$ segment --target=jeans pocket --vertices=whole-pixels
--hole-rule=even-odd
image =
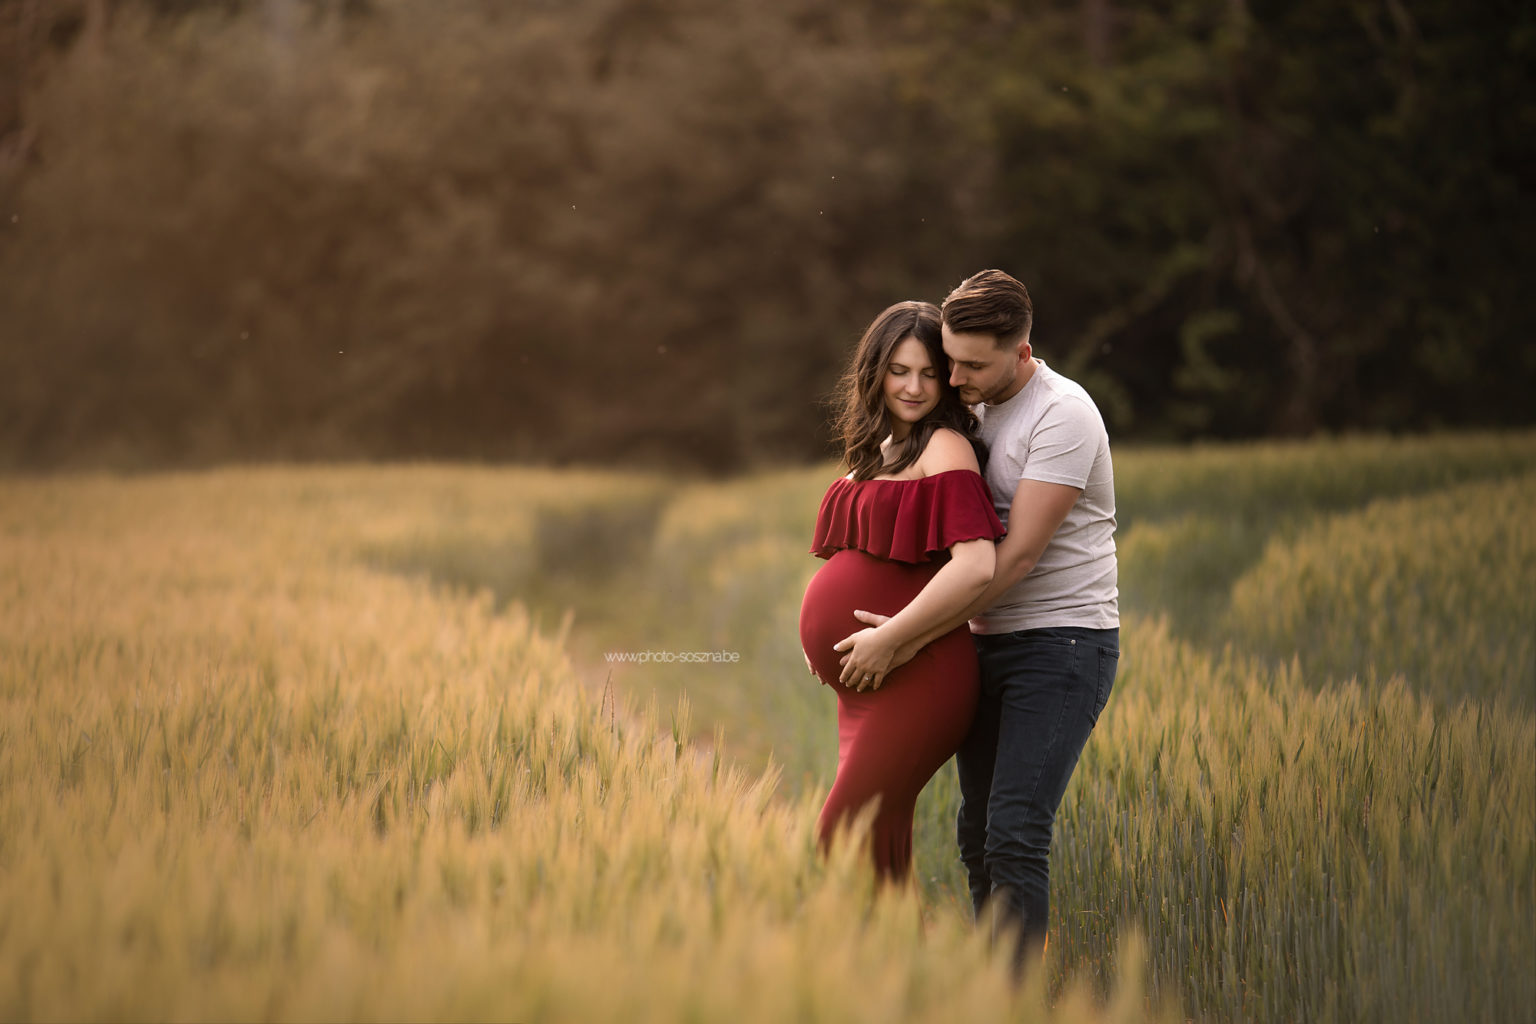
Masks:
[[[1091,718],[1095,725],[1107,702],[1116,676],[1119,654],[1118,649],[1101,646],[1098,650],[1098,667],[1095,698]]]
[[[1081,676],[1085,667],[1082,659],[1088,652],[1086,645],[1074,638],[1036,634],[1025,636],[1015,648],[1018,665],[1023,669],[1022,675],[1032,688],[1049,691],[1081,692]]]

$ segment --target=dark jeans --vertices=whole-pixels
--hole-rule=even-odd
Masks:
[[[1109,697],[1119,658],[1119,631],[1072,627],[1053,627],[974,637],[980,660],[981,694],[975,720],[956,757],[962,801],[957,819],[958,840],[978,921],[991,911],[996,939],[1016,937],[1014,968],[1021,973],[1027,952],[1043,944],[1049,922],[1049,855],[1056,812],[1085,743]]]

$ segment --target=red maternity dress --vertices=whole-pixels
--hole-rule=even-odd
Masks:
[[[858,691],[839,682],[842,655],[832,645],[867,626],[852,616],[855,608],[893,616],[912,600],[948,559],[948,547],[964,540],[1002,537],[1004,530],[983,477],[971,470],[954,470],[912,480],[836,480],[826,492],[818,515],[812,553],[829,560],[809,582],[801,607],[800,630],[803,649],[820,680],[834,689],[839,702],[839,758],[836,778],[819,819],[819,836],[824,847],[838,827],[876,797],[880,800],[870,838],[877,875],[900,880],[910,873],[914,805],[923,786],[957,749],[971,724],[978,693],[978,661],[969,631],[964,624],[926,646],[912,660],[888,675],[878,690]]]

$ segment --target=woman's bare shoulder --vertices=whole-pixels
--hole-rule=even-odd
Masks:
[[[953,470],[969,470],[980,473],[980,467],[970,441],[960,432],[948,427],[941,427],[934,431],[918,461],[919,467],[923,475],[930,476]]]

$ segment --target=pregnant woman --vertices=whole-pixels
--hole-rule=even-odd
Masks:
[[[828,560],[807,586],[800,615],[801,641],[809,666],[838,696],[839,757],[837,775],[818,822],[822,848],[871,801],[879,801],[870,836],[874,866],[882,880],[903,881],[910,875],[913,813],[919,791],[960,745],[970,725],[978,694],[978,660],[968,629],[963,625],[927,645],[893,671],[889,667],[923,630],[962,611],[989,583],[994,569],[994,541],[1004,533],[980,469],[976,419],[949,384],[937,306],[907,301],[886,309],[867,329],[840,384],[838,427],[850,472],[830,485],[819,510],[812,552]],[[853,616],[858,609],[892,617],[877,628],[868,628]]]

